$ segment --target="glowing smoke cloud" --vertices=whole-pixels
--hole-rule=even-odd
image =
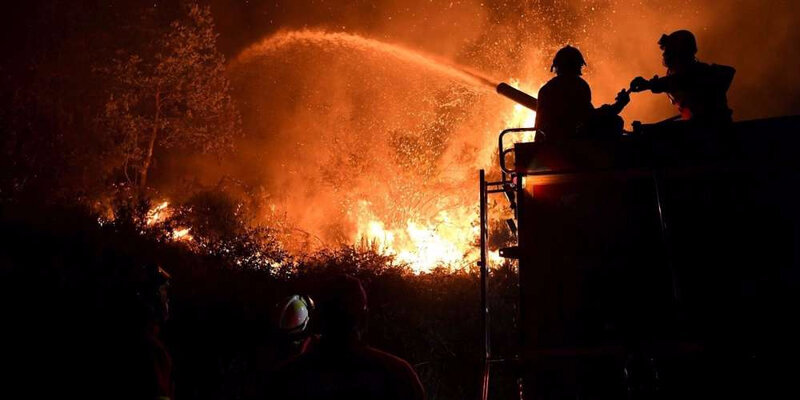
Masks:
[[[348,34],[313,31],[281,32],[245,50],[231,65],[234,86],[242,99],[246,125],[259,139],[245,146],[254,165],[260,166],[270,194],[270,206],[282,210],[301,233],[308,235],[293,247],[300,253],[319,245],[331,246],[356,242],[376,247],[421,271],[441,265],[463,267],[474,259],[477,215],[474,179],[478,168],[490,166],[495,130],[504,126],[500,120],[487,124],[487,116],[498,116],[513,109],[513,104],[494,95],[494,82],[476,73],[399,46]]]

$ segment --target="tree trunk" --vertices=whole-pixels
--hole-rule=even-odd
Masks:
[[[146,186],[149,168],[151,164],[155,142],[157,137],[160,119],[161,104],[160,91],[157,91],[155,97],[155,113],[152,131],[149,141],[146,155],[140,172],[139,188],[143,190]]]

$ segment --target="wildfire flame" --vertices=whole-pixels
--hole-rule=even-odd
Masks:
[[[367,244],[376,250],[388,255],[394,256],[396,261],[407,265],[416,273],[424,273],[440,267],[453,271],[473,265],[479,259],[479,250],[476,245],[480,230],[477,204],[437,204],[433,215],[412,214],[412,216],[400,221],[385,220],[377,216],[368,200],[361,200],[351,214],[356,226],[355,235],[352,239],[353,243]],[[507,112],[500,115],[501,125],[505,127],[533,127],[537,113],[520,105],[510,105]],[[146,226],[156,226],[165,222],[174,213],[168,201],[163,201],[148,211],[146,215]],[[177,241],[192,241],[191,227],[182,227],[168,232],[168,237]],[[489,266],[497,266],[505,261],[495,250],[487,253]],[[531,141],[535,139],[534,132],[524,132],[516,140]],[[485,150],[490,154],[495,151],[494,140],[489,140],[486,145],[493,147]],[[515,87],[523,86],[519,80],[511,79],[510,84]],[[485,134],[493,136],[496,132],[488,132]]]
[[[399,224],[393,224],[388,229],[386,223],[375,217],[370,211],[368,202],[362,201],[359,205],[359,225],[357,235],[359,239],[374,245],[385,254],[394,255],[397,261],[407,264],[417,273],[429,271],[437,267],[452,269],[463,268],[468,260],[473,259],[477,252],[474,243],[479,231],[475,210],[468,207],[438,212],[433,218],[426,220],[421,218],[409,219]]]
[[[381,251],[395,256],[398,261],[408,264],[416,273],[427,272],[437,267],[443,267],[453,269],[463,268],[477,260],[479,253],[475,244],[480,233],[478,207],[459,207],[454,211],[442,210],[431,219],[409,219],[400,224],[390,224],[381,220],[369,211],[369,202],[361,201],[358,216],[358,226],[357,239],[377,245]],[[534,127],[536,112],[515,103],[503,118],[505,127]],[[497,266],[505,261],[496,251],[489,251],[487,257],[490,265]],[[523,132],[517,139],[521,141],[534,141],[535,132]],[[520,81],[512,78],[509,83],[516,88],[520,87]]]
[[[172,215],[173,211],[169,201],[164,201],[153,207],[146,213],[145,222],[148,227],[155,227],[163,223]],[[176,229],[172,229],[171,232],[167,232],[169,237],[173,240],[191,242],[194,238],[190,233],[192,227],[181,227]]]
[[[505,121],[507,127],[512,127],[516,128],[521,127],[535,127],[536,112],[518,104],[513,104],[513,110],[510,115]],[[519,80],[511,78],[508,83],[513,87],[535,95],[535,92],[529,91],[524,89],[528,85],[521,85]],[[519,137],[519,140],[525,142],[530,142],[535,140],[535,132],[522,132]]]
[[[477,245],[479,230],[477,170],[483,168],[496,173],[496,135],[501,128],[534,125],[535,113],[494,94],[497,82],[469,69],[478,64],[469,56],[459,61],[442,59],[402,45],[344,32],[305,30],[278,32],[247,48],[229,64],[233,85],[248,101],[243,115],[247,130],[255,134],[245,141],[251,150],[234,162],[248,164],[265,161],[267,166],[251,173],[277,205],[278,212],[265,210],[264,222],[275,224],[275,213],[286,220],[284,247],[297,256],[336,245],[367,244],[418,272],[426,272],[438,267],[455,270],[474,266],[479,256]],[[509,213],[503,199],[493,197],[490,213]],[[299,98],[303,107],[287,107]],[[533,140],[530,132],[517,140]],[[489,254],[490,260],[501,261],[498,255]],[[512,86],[521,86],[519,80],[512,80]],[[278,125],[284,127],[276,132],[271,128]],[[393,176],[392,183],[381,180]],[[332,68],[319,68],[330,63]]]
[[[175,240],[191,241],[194,237],[188,233],[191,231],[191,228],[181,228],[183,229],[178,229],[173,231],[172,234],[172,238]]]
[[[147,212],[146,217],[146,225],[149,226],[155,225],[164,221],[168,217],[170,212],[168,211],[169,201],[165,201],[152,208]]]

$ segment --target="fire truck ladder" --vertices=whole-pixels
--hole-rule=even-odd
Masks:
[[[498,138],[498,153],[501,172],[501,181],[486,181],[485,169],[479,171],[480,186],[480,260],[477,264],[480,268],[481,308],[481,327],[483,334],[483,366],[481,392],[481,400],[488,400],[491,365],[494,363],[505,362],[509,360],[493,358],[491,350],[490,319],[490,310],[488,304],[488,281],[489,277],[487,259],[488,233],[488,196],[492,194],[503,193],[508,200],[515,217],[506,221],[508,227],[516,238],[516,225],[515,220],[517,216],[516,199],[515,189],[519,183],[517,174],[506,166],[505,160],[507,155],[514,152],[513,148],[506,149],[504,143],[505,136],[512,133],[531,132],[541,133],[535,128],[512,128],[501,131]],[[518,257],[517,245],[499,250],[502,257],[514,259]]]

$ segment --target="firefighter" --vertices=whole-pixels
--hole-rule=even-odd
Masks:
[[[578,48],[567,45],[556,53],[550,70],[557,75],[546,83],[539,91],[538,106],[535,126],[543,132],[547,141],[555,143],[561,143],[580,138],[595,138],[599,135],[622,132],[622,120],[618,115],[630,100],[629,93],[624,89],[618,93],[615,103],[595,109],[591,101],[591,90],[586,81],[581,78],[582,68],[586,63]]]
[[[316,317],[321,335],[319,342],[308,351],[287,362],[274,373],[270,384],[271,398],[282,399],[387,399],[424,400],[424,391],[416,373],[406,361],[387,353],[368,346],[363,339],[367,314],[367,301],[365,292],[359,280],[348,276],[338,276],[325,283],[319,297],[319,306]]]
[[[310,326],[311,316],[315,306],[311,297],[305,295],[295,294],[282,301],[279,305],[279,309],[278,327],[284,346],[280,359],[285,360],[297,355],[304,353],[308,350],[316,338],[311,332]]]
[[[314,314],[315,304],[310,296],[302,294],[293,294],[283,299],[275,305],[275,311],[269,315],[274,329],[270,329],[269,333],[259,345],[254,352],[248,354],[245,363],[252,362],[252,368],[247,368],[252,374],[244,378],[247,382],[245,398],[271,398],[269,395],[272,383],[268,379],[275,369],[283,365],[292,359],[308,351],[318,343],[319,336],[312,333],[312,322],[315,318]]]
[[[138,340],[134,347],[136,350],[134,355],[136,360],[130,367],[129,373],[135,387],[128,388],[130,397],[151,398],[162,400],[167,400],[174,397],[174,386],[172,376],[172,358],[161,337],[161,330],[170,317],[169,310],[169,298],[168,294],[171,277],[169,273],[160,266],[154,263],[150,263],[143,266],[144,280],[140,282],[136,291],[137,302],[143,317],[143,331],[138,333]]]
[[[631,91],[638,92],[649,90],[654,93],[667,93],[671,101],[680,111],[680,119],[716,123],[730,123],[732,112],[727,103],[726,93],[732,82],[736,70],[732,67],[701,62],[696,58],[697,46],[694,35],[689,30],[679,30],[667,35],[662,35],[658,43],[662,52],[663,65],[667,68],[666,77],[654,76],[650,81],[640,76],[633,79],[631,83]]]

